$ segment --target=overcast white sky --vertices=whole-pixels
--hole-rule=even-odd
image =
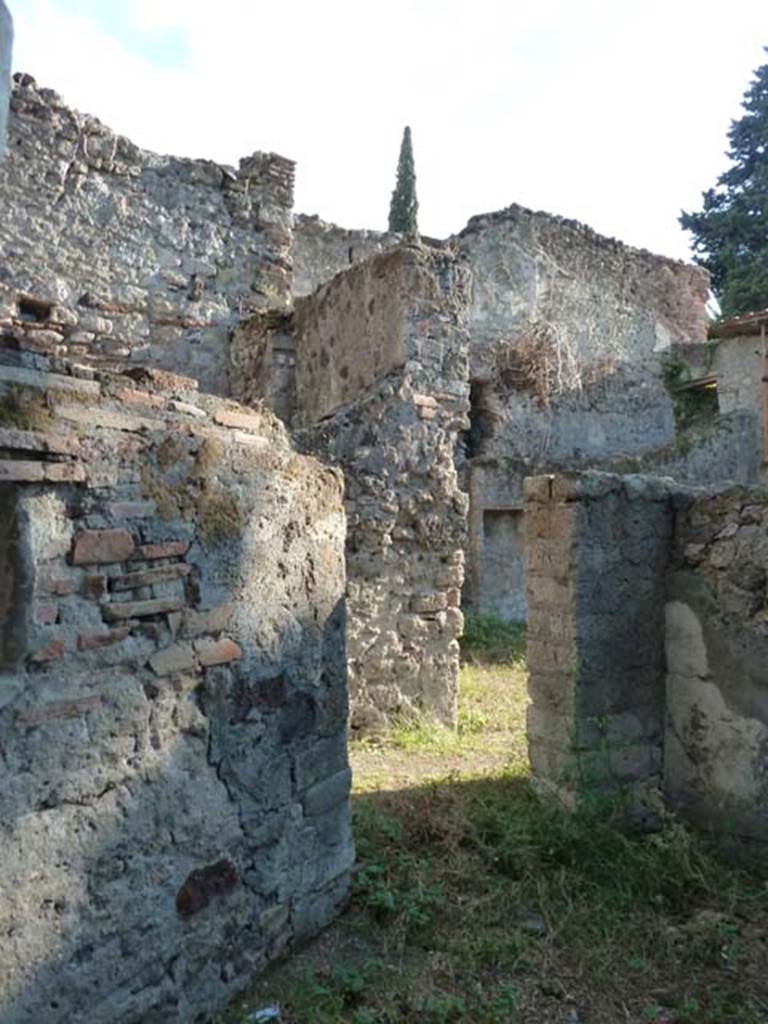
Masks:
[[[146,148],[232,163],[256,149],[275,150],[298,161],[296,208],[351,227],[385,228],[402,127],[409,122],[413,131],[422,233],[442,237],[460,229],[471,215],[518,203],[583,220],[601,232],[661,253],[688,258],[687,238],[676,223],[680,208],[698,208],[701,194],[725,167],[726,132],[756,67],[768,59],[768,2],[762,0],[488,0],[215,0],[7,0],[17,25],[14,65]]]

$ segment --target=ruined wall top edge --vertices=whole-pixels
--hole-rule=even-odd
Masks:
[[[597,247],[602,247],[607,251],[611,250],[619,251],[640,261],[646,260],[654,263],[665,264],[675,268],[684,268],[699,278],[704,288],[709,289],[709,274],[705,269],[687,261],[655,253],[644,248],[633,247],[617,239],[602,234],[583,222],[541,210],[535,210],[513,203],[501,210],[478,214],[471,217],[464,228],[455,235],[451,236],[450,241],[459,242],[490,228],[508,223],[516,225],[523,221],[533,221],[552,230],[567,233]]]
[[[218,174],[225,178],[245,177],[267,173],[276,181],[281,178],[283,183],[292,193],[296,162],[277,153],[256,151],[240,159],[238,169],[203,158],[180,157],[167,154],[158,154],[140,147],[124,136],[117,134],[95,116],[69,107],[58,93],[52,89],[39,86],[35,78],[28,73],[18,72],[13,76],[11,106],[23,106],[25,115],[37,117],[41,121],[69,121],[80,131],[88,134],[113,135],[116,154],[125,162],[161,171],[165,168],[179,176],[188,176],[191,181],[204,181]]]
[[[744,505],[768,501],[768,488],[731,481],[719,482],[702,486],[687,485],[669,477],[643,473],[633,474],[623,474],[591,470],[545,474],[526,477],[523,483],[523,491],[526,502],[531,503],[567,502],[597,499],[613,493],[624,493],[634,498],[655,501],[673,500],[676,505],[685,506],[702,499],[720,499],[724,502],[739,501]]]

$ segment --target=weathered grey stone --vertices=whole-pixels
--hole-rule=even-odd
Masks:
[[[114,369],[127,361],[145,362],[198,379],[206,390],[225,395],[229,389],[229,332],[243,313],[265,306],[286,307],[291,287],[291,213],[293,182],[293,162],[273,154],[252,154],[235,172],[206,161],[179,160],[147,153],[94,119],[68,109],[56,94],[23,75],[17,77],[11,97],[8,153],[0,167],[0,191],[5,212],[0,227],[0,244],[16,255],[5,282],[12,291],[8,313],[25,346],[51,344],[59,355],[68,353],[82,361]],[[7,69],[4,51],[0,61],[0,80]],[[194,382],[174,389],[187,392],[196,386]],[[7,110],[2,93],[0,109]]]
[[[0,0],[0,159],[5,154],[8,112],[10,93],[11,60],[13,39],[13,24],[10,13],[4,2]]]
[[[300,435],[303,444],[345,470],[348,523],[347,554],[349,614],[348,643],[353,728],[369,731],[380,729],[393,714],[421,712],[453,725],[456,718],[459,616],[447,605],[463,579],[466,507],[453,459],[464,416],[458,410],[467,393],[467,277],[464,268],[449,254],[433,249],[403,248],[377,257],[340,275],[297,309],[297,395],[300,419],[309,428]],[[416,399],[439,394],[443,414],[430,420],[419,418]]]
[[[666,566],[673,541],[671,503],[664,485],[600,473],[553,478],[544,488],[537,482],[527,489],[526,524],[532,550],[544,538],[554,537],[568,545],[568,560],[538,560],[528,578],[530,696],[533,702],[528,733],[532,765],[541,789],[569,795],[567,802],[575,803],[598,787],[603,794],[610,785],[637,810],[645,824],[655,821],[644,801],[636,800],[632,794],[660,781],[664,695],[663,616]],[[560,637],[553,635],[552,619],[561,621]]]
[[[85,406],[78,442],[88,467],[108,461],[115,483],[90,486],[14,483],[0,493],[0,745],[5,783],[0,794],[0,918],[6,935],[0,984],[0,1017],[9,1024],[120,1024],[129,1020],[184,1024],[216,1013],[272,958],[327,924],[345,900],[354,853],[349,824],[342,496],[339,475],[294,452],[276,421],[256,414],[263,444],[240,443],[235,432],[213,430],[213,414],[225,405],[201,397],[207,429],[224,438],[215,450],[215,474],[200,482],[200,438],[173,420],[146,436],[98,426],[114,399],[104,394],[104,408]],[[166,518],[175,499],[183,501],[184,520]],[[63,457],[41,443],[35,450],[42,461]],[[131,529],[111,526],[118,508],[127,515]]]

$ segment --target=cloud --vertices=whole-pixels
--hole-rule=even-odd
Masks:
[[[148,148],[232,162],[255,149],[272,149],[298,160],[297,207],[352,226],[384,227],[403,124],[413,128],[423,231],[438,236],[459,229],[470,215],[518,202],[585,220],[601,231],[653,249],[684,257],[687,242],[675,222],[681,206],[692,207],[724,166],[725,131],[754,68],[763,60],[759,42],[768,36],[763,2],[732,0],[728,18],[708,17],[701,1],[521,0],[391,0],[386,5],[346,0],[286,0],[280,5],[242,0],[220,0],[214,5],[172,0],[28,0],[18,5],[16,64],[62,93],[68,102],[90,112]],[[176,58],[162,63],[158,49],[163,40],[174,40]]]

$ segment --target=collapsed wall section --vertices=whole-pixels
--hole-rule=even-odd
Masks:
[[[229,332],[241,316],[259,307],[283,307],[289,302],[291,282],[291,216],[294,163],[274,154],[257,153],[240,161],[238,170],[202,160],[177,159],[145,152],[92,117],[69,109],[52,90],[39,88],[29,75],[16,75],[11,102],[8,154],[0,166],[0,191],[4,206],[0,235],[4,259],[0,272],[0,325],[26,350],[75,358],[113,368],[126,363],[148,364],[194,376],[208,392],[229,393]]]
[[[197,394],[194,382],[157,371],[90,379],[66,366],[27,359],[24,366],[0,362],[0,755],[3,779],[0,801],[3,970],[0,974],[0,1017],[8,1024],[116,1024],[208,1020],[265,962],[327,923],[345,898],[353,855],[349,826],[343,553],[344,523],[340,474],[292,451],[283,427],[271,416]]]
[[[345,471],[347,516],[348,650],[353,728],[378,729],[397,716],[419,711],[451,725],[455,722],[459,658],[458,639],[462,626],[460,603],[466,535],[467,496],[460,490],[453,456],[459,433],[465,427],[468,404],[466,303],[468,280],[465,268],[447,253],[411,246],[386,254],[333,279],[311,297],[297,302],[297,389],[304,426],[303,443]]]

